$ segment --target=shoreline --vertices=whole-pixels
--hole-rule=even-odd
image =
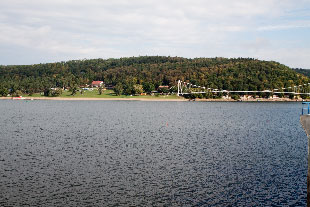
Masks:
[[[20,99],[23,100],[54,100],[77,101],[169,101],[179,101],[177,102],[189,101],[186,99],[169,99],[153,98],[149,99],[151,98],[78,98],[72,97],[72,98],[54,97],[23,97],[26,99]],[[12,97],[0,97],[0,100],[13,100]]]
[[[23,97],[26,99],[20,99],[23,100],[45,100],[66,101],[146,101],[150,102],[154,101],[173,102],[221,102],[299,102],[308,101],[310,100],[294,99],[292,100],[287,98],[275,99],[255,99],[243,100],[223,99],[198,99],[194,100],[186,99],[173,99],[153,98],[77,98],[71,97],[73,98],[55,97]],[[13,100],[12,97],[0,97],[0,100]]]

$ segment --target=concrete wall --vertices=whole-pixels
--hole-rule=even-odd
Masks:
[[[310,160],[310,156],[309,152],[310,148],[310,140],[309,142],[310,136],[310,115],[302,115],[300,118],[300,122],[302,125],[307,135],[308,139],[308,167],[307,184],[307,206],[310,207],[310,176],[310,164],[309,166]]]

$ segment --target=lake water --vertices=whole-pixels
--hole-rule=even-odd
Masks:
[[[167,102],[111,101],[26,101],[0,100],[0,206],[302,206],[306,206],[307,146],[307,138],[299,122],[301,103],[251,103]]]

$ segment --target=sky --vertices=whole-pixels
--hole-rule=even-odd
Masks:
[[[310,69],[310,0],[0,0],[0,65],[32,64],[83,59],[104,58],[102,59],[149,55],[176,56],[189,58],[200,57],[248,57],[263,60],[273,60],[294,68],[301,68]]]

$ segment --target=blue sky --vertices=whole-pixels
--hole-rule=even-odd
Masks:
[[[112,0],[0,0],[0,64],[30,64],[73,60],[71,59],[112,58],[146,55],[159,55],[189,57],[251,57],[266,60],[274,60],[294,68],[305,68],[310,69],[310,0]]]

